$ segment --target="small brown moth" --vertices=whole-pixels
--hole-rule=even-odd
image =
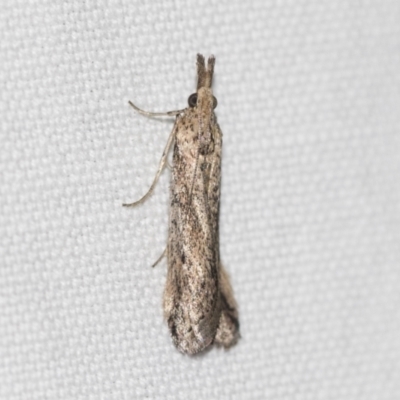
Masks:
[[[176,120],[161,159],[157,173],[149,190],[140,200],[123,206],[135,206],[145,201],[152,192],[162,171],[166,164],[169,150],[174,142],[172,176],[170,191],[170,216],[168,241],[166,250],[160,258],[166,253],[168,261],[168,271],[163,304],[164,312],[174,344],[182,353],[195,354],[205,349],[213,343],[228,348],[236,343],[239,337],[239,327],[237,305],[234,299],[228,276],[220,262],[219,247],[219,210],[222,134],[214,113],[217,103],[211,89],[215,58],[211,55],[206,66],[204,56],[197,54],[197,91],[188,98],[189,107],[181,110],[162,113],[155,113],[143,111],[130,102],[130,105],[140,113],[147,116],[175,116]]]

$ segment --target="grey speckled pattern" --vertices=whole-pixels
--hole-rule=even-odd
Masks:
[[[199,2],[121,0],[112,2],[29,2],[4,0],[0,12],[0,382],[0,398],[10,400],[63,399],[165,399],[392,400],[400,397],[400,67],[400,1],[392,0],[203,1]],[[165,171],[153,195],[137,209],[124,209],[121,203],[140,197],[150,185],[174,119],[147,119],[135,113],[127,103],[129,99],[145,110],[163,111],[183,108],[195,85],[194,58],[198,52],[218,58],[213,91],[219,102],[216,112],[224,137],[220,230],[221,258],[229,270],[240,312],[241,341],[228,352],[216,349],[194,359],[181,355],[173,345],[162,317],[162,296],[166,275],[165,260],[154,269],[150,267],[165,248],[168,227],[169,171]]]

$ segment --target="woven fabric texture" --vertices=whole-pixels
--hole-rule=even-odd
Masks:
[[[400,4],[398,0],[285,0],[148,1],[128,0],[82,2],[77,0],[33,2],[2,0],[0,20],[0,398],[5,400],[68,399],[158,399],[391,400],[400,398]],[[174,120],[145,118],[129,107],[128,100],[149,111],[166,111],[183,108],[195,88],[197,52],[216,55],[215,95],[218,99],[217,115],[224,137],[220,231],[222,260],[229,272],[239,306],[242,338],[229,352],[215,348],[198,357],[183,356],[173,346],[162,313],[162,296],[166,273],[165,259],[153,270],[151,266],[165,248],[168,222],[168,188],[170,171],[165,170],[153,195],[140,208],[126,209],[120,204],[138,199],[150,186]]]

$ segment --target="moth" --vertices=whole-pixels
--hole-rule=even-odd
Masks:
[[[213,343],[228,348],[235,344],[240,337],[237,307],[227,273],[221,264],[219,246],[219,214],[221,170],[222,133],[213,110],[217,107],[217,101],[212,92],[212,83],[215,61],[215,57],[210,55],[206,67],[204,56],[197,54],[197,90],[188,99],[188,107],[181,110],[159,113],[143,111],[129,101],[131,106],[140,113],[146,116],[175,116],[175,123],[160,161],[157,173],[149,190],[140,200],[123,206],[132,207],[144,202],[152,193],[160,175],[167,163],[168,154],[173,144],[173,156],[172,175],[170,187],[170,215],[167,247],[158,262],[166,252],[168,263],[167,279],[163,301],[164,314],[174,344],[181,352],[192,355],[204,350]]]

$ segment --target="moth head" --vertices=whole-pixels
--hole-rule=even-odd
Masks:
[[[198,92],[191,94],[188,99],[188,106],[192,108],[197,106],[198,96]],[[213,99],[213,109],[215,109],[216,108],[218,103],[216,97],[211,94]]]
[[[203,97],[209,95],[211,95],[213,99],[213,109],[217,108],[217,100],[212,94],[212,89],[211,91],[213,74],[214,73],[215,57],[212,55],[209,57],[206,68],[204,56],[198,53],[197,58],[197,73],[198,77],[197,86],[197,92],[190,95],[188,99],[188,103],[189,107],[197,107],[198,97]]]

